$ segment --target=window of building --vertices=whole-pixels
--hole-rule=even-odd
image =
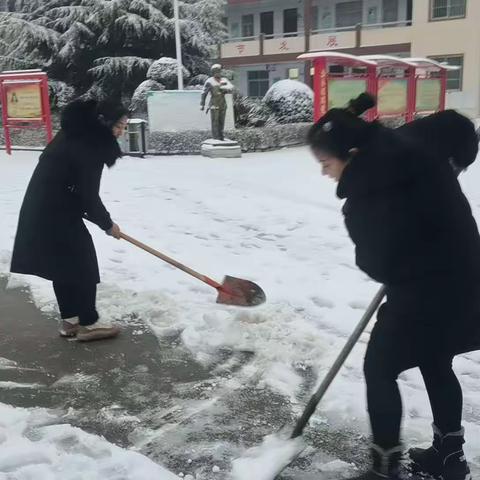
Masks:
[[[462,18],[466,16],[466,0],[431,0],[431,19],[434,20],[450,19],[455,18]]]
[[[253,14],[250,14],[246,15],[242,15],[242,37],[246,38],[255,36],[254,35],[254,16]]]
[[[333,28],[332,10],[331,10],[329,6],[323,6],[323,12],[321,16],[321,28],[324,29],[329,29]]]
[[[264,97],[268,90],[270,86],[269,79],[269,72],[265,70],[261,70],[257,71],[248,71],[248,96],[253,97]]]
[[[300,72],[299,68],[289,68],[287,74],[288,72],[288,79],[295,80],[299,80],[300,76]]]
[[[272,38],[274,34],[274,14],[273,10],[268,12],[262,12],[260,16],[260,32],[264,34],[266,38]]]
[[[383,23],[391,23],[398,22],[399,10],[399,0],[384,0],[382,5],[383,9]]]
[[[367,23],[370,24],[377,24],[378,22],[378,7],[376,6],[371,6],[373,7],[369,7],[367,13]]]
[[[462,91],[464,58],[463,55],[453,55],[451,56],[438,56],[430,57],[434,60],[440,63],[445,63],[449,65],[462,67],[458,70],[448,72],[447,77],[447,90],[452,91]]]
[[[230,37],[232,38],[236,38],[240,37],[240,26],[238,22],[232,22],[230,25]]]
[[[292,9],[285,9],[283,12],[283,16],[284,32],[285,36],[296,36],[298,29],[298,11],[297,7]]]
[[[337,28],[353,27],[362,22],[363,16],[363,1],[359,0],[360,1],[354,1],[338,3],[335,6],[335,14],[336,22],[335,24]]]
[[[311,15],[310,26],[312,31],[316,31],[320,28],[319,15],[320,14],[318,5],[313,5],[311,8]]]

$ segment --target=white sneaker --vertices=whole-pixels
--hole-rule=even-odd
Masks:
[[[115,338],[120,332],[120,328],[113,325],[109,322],[100,320],[95,323],[91,325],[87,326],[79,326],[77,335],[77,340],[81,342],[86,342],[104,339]]]

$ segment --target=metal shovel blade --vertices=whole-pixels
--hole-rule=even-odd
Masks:
[[[219,294],[217,298],[217,303],[229,305],[242,306],[257,306],[264,303],[266,300],[266,296],[263,290],[256,284],[250,281],[229,276],[226,276],[223,281],[222,285],[218,289]]]

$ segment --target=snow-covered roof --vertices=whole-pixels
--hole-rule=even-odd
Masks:
[[[330,51],[321,51],[317,52],[312,52],[303,54],[297,57],[298,59],[303,60],[313,60],[321,58],[325,58],[331,61],[336,61],[342,64],[356,65],[361,66],[374,66],[378,65],[375,62],[364,59],[360,57],[348,54],[338,52]]]
[[[358,57],[368,61],[372,61],[382,67],[416,67],[417,65],[407,59],[388,55],[366,55]]]
[[[426,69],[438,70],[442,70],[453,71],[458,70],[462,67],[449,65],[444,63],[440,63],[436,61],[429,58],[417,57],[411,58],[404,59],[412,63],[416,66]]]

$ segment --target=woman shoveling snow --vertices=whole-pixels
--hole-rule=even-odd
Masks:
[[[114,238],[120,238],[120,228],[112,220],[99,195],[100,182],[104,165],[111,167],[122,154],[116,138],[124,132],[127,120],[127,110],[116,104],[77,100],[68,105],[63,112],[60,131],[44,151],[30,181],[21,210],[12,259],[11,272],[34,275],[52,281],[62,320],[60,335],[64,337],[76,336],[79,341],[88,341],[114,337],[119,333],[118,328],[110,324],[100,321],[96,308],[96,289],[100,280],[98,264],[93,241],[84,223],[84,219],[90,220]]]
[[[347,229],[356,247],[356,264],[368,275],[386,286],[387,301],[380,308],[377,322],[371,334],[364,365],[367,388],[367,401],[373,437],[371,470],[357,480],[400,479],[399,461],[403,451],[400,439],[402,407],[397,381],[399,374],[410,368],[419,367],[424,379],[434,418],[434,445],[426,451],[415,449],[409,452],[417,471],[449,480],[466,480],[471,477],[463,451],[464,435],[462,424],[462,389],[451,367],[454,356],[480,347],[472,340],[478,337],[480,305],[478,298],[480,291],[480,236],[469,205],[452,170],[448,164],[428,155],[427,150],[405,136],[375,123],[368,123],[346,110],[332,109],[311,130],[308,140],[324,174],[338,182],[337,195],[346,202],[343,208]]]
[[[343,209],[347,229],[356,247],[356,264],[373,279],[386,285],[377,295],[329,373],[311,400],[290,439],[271,439],[234,463],[234,480],[246,480],[248,470],[261,473],[258,478],[272,480],[295,458],[302,446],[294,440],[302,431],[328,387],[386,293],[387,301],[380,308],[377,322],[371,334],[364,365],[367,387],[367,401],[373,437],[371,449],[372,465],[369,471],[351,480],[399,480],[412,477],[410,471],[405,477],[400,464],[403,451],[400,437],[402,406],[397,381],[400,372],[419,366],[424,379],[434,418],[434,440],[431,448],[409,450],[414,472],[448,480],[470,480],[471,474],[463,451],[464,435],[462,424],[462,389],[451,367],[454,355],[480,349],[480,236],[469,205],[454,174],[471,163],[479,149],[473,127],[466,119],[453,112],[435,116],[420,124],[415,122],[397,132],[375,123],[368,123],[357,117],[368,107],[368,95],[353,101],[348,109],[331,109],[310,131],[309,142],[315,156],[322,166],[323,173],[338,182],[337,196],[345,201]],[[444,119],[450,118],[452,134],[458,134],[453,143],[444,133]],[[431,138],[425,141],[425,128]],[[268,459],[275,459],[276,469]]]

